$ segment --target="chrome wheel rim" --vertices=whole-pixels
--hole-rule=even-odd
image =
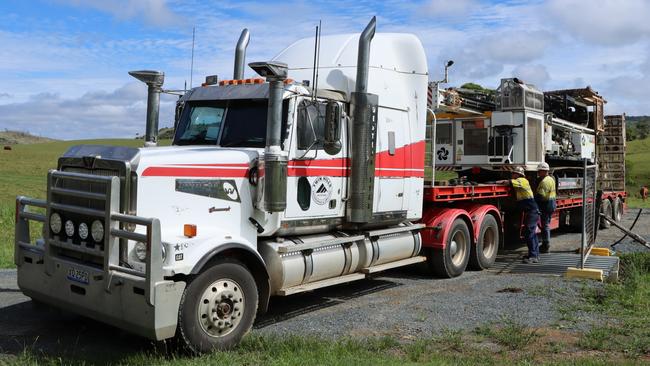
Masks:
[[[494,254],[497,248],[495,227],[489,226],[484,233],[482,243],[483,249],[483,253],[486,258],[491,258]]]
[[[230,279],[222,279],[214,282],[206,288],[201,296],[197,309],[198,320],[204,332],[212,337],[222,337],[232,332],[238,325],[241,321],[245,303],[245,299],[240,286],[234,281]]]
[[[462,231],[459,230],[453,233],[452,239],[450,243],[450,251],[452,263],[456,266],[460,266],[463,264],[467,247],[466,245],[467,239]]]

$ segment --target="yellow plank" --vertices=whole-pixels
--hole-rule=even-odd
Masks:
[[[611,256],[611,253],[609,249],[607,248],[592,248],[591,253],[592,255],[601,256]]]
[[[565,276],[568,278],[578,278],[593,279],[598,280],[602,282],[603,280],[603,271],[599,269],[592,269],[590,268],[580,269],[572,267],[568,267]]]

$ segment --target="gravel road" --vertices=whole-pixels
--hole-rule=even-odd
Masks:
[[[382,273],[374,278],[289,297],[272,299],[269,313],[258,318],[253,331],[259,334],[276,334],[313,335],[325,337],[363,337],[388,335],[407,340],[440,333],[442,329],[457,329],[470,330],[484,324],[510,319],[536,328],[559,323],[558,303],[566,304],[581,287],[581,283],[551,276],[498,273],[493,271],[467,272],[458,278],[443,280],[430,278],[417,266]],[[36,307],[17,289],[15,270],[0,270],[0,359],[22,352],[25,347],[50,355],[76,355],[91,360],[97,357],[118,360],[125,355],[144,350],[152,350],[162,346],[104,324],[53,309]],[[579,246],[580,233],[562,233],[553,236],[553,251],[573,251]],[[608,246],[622,236],[617,228],[599,231],[598,246]],[[650,211],[643,211],[635,232],[650,239]],[[630,242],[629,238],[616,248],[622,251],[647,250]],[[636,215],[636,209],[627,212],[622,224],[628,228]],[[580,329],[588,327],[592,320],[586,317],[570,326]],[[601,285],[592,281],[591,286]]]

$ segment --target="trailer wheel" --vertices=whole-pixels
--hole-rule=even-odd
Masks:
[[[481,224],[476,244],[471,246],[471,251],[469,259],[469,267],[476,270],[482,270],[490,268],[494,263],[497,257],[500,235],[497,221],[493,215],[489,214],[484,217],[484,218]]]
[[[615,197],[612,203],[612,217],[616,222],[620,222],[622,219],[623,210],[622,207],[623,207],[621,199],[619,197]]]
[[[606,216],[610,217],[611,207],[611,203],[609,199],[603,199],[600,208],[600,213],[604,214]],[[607,229],[611,227],[611,223],[605,219],[604,218],[600,218],[600,228],[603,229]]]
[[[470,233],[467,225],[463,219],[458,218],[453,223],[450,231],[448,235],[446,244],[444,249],[432,249],[428,254],[428,262],[430,270],[438,276],[448,278],[456,277],[462,274],[467,266],[470,255],[471,243]]]
[[[238,261],[230,260],[224,260],[215,264],[203,272],[188,285],[183,295],[180,303],[177,336],[182,346],[193,353],[204,353],[216,350],[226,350],[238,345],[243,336],[250,330],[254,321],[258,304],[258,293],[254,278],[245,266]]]

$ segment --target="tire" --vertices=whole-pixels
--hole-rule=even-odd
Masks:
[[[622,203],[621,198],[617,197],[613,200],[612,205],[612,216],[616,222],[620,222],[622,219],[623,212],[622,207]]]
[[[481,223],[478,237],[475,244],[472,245],[469,260],[469,268],[476,270],[482,270],[490,268],[494,263],[496,259],[499,247],[500,239],[499,227],[496,219],[492,214],[487,214]]]
[[[446,244],[444,249],[438,249],[434,248],[428,252],[428,264],[431,271],[439,277],[448,278],[456,277],[462,274],[465,270],[469,260],[471,248],[471,236],[467,225],[463,219],[458,218],[452,224],[448,235]]]
[[[607,216],[610,217],[611,207],[611,203],[609,199],[604,199],[601,204],[600,211],[600,213],[602,213]],[[603,229],[607,229],[611,227],[611,223],[603,218],[600,218],[600,228]]]
[[[258,304],[258,293],[256,283],[252,275],[246,267],[238,261],[230,260],[223,260],[216,263],[193,279],[183,293],[179,309],[177,338],[179,345],[192,353],[197,354],[230,349],[238,345],[242,338],[251,328],[255,319],[256,311]]]

